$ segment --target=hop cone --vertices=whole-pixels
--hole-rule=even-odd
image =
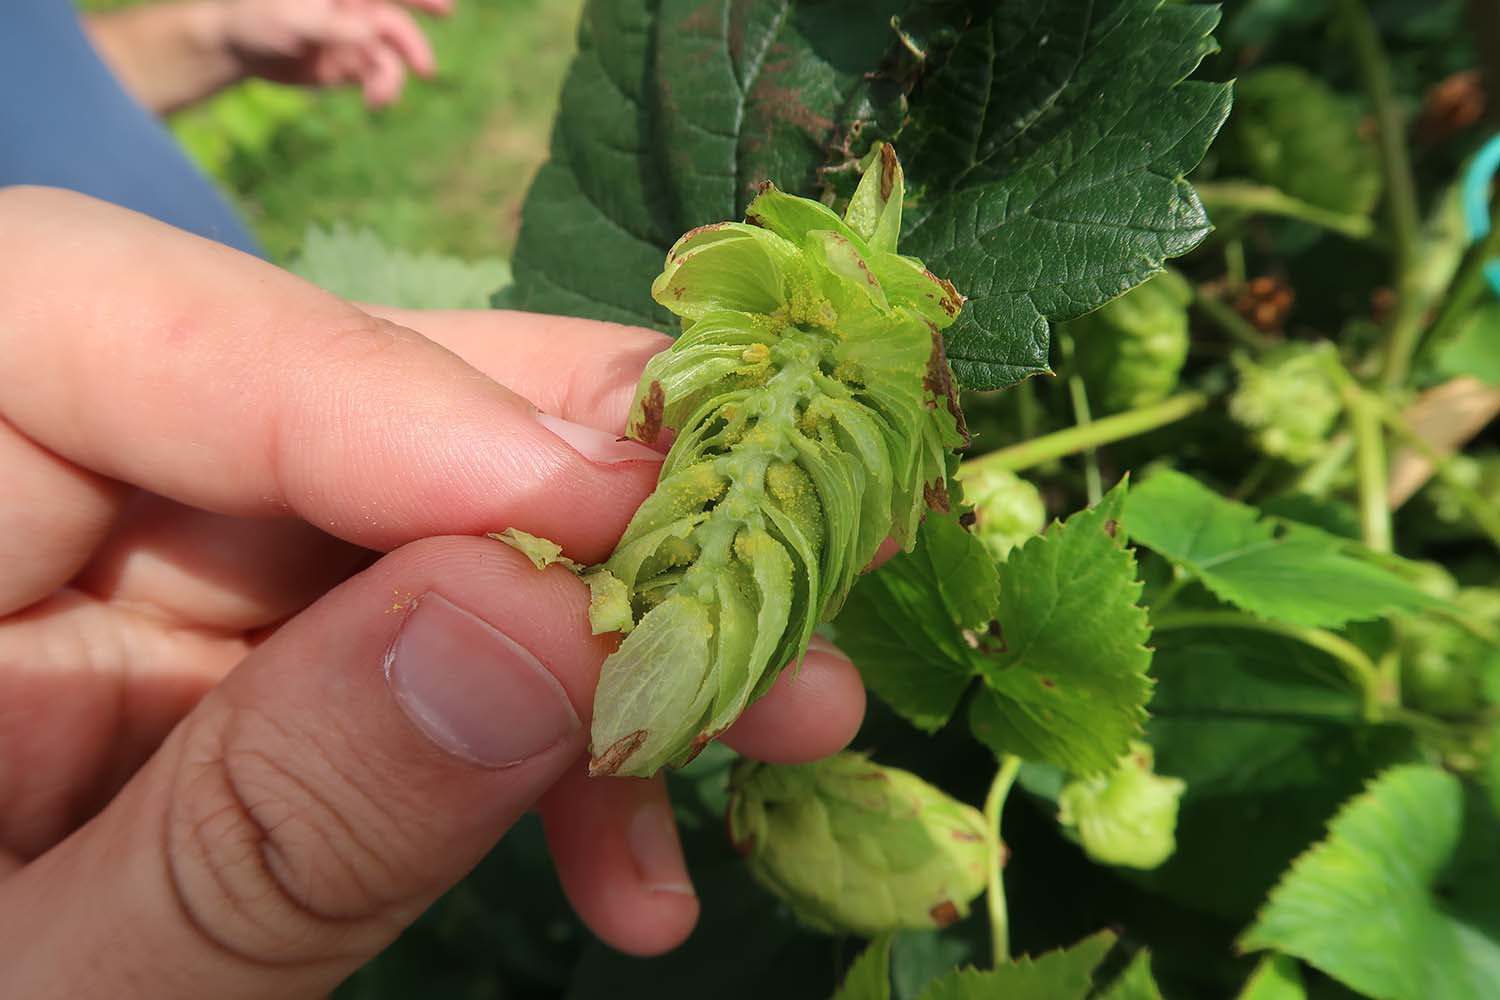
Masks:
[[[752,874],[812,927],[834,933],[848,931],[872,936],[896,928],[939,928],[967,915],[971,901],[985,889],[992,852],[999,849],[979,811],[951,798],[908,772],[879,766],[859,754],[846,752],[810,765],[778,766],[742,761],[732,778],[728,822],[731,838],[747,859]]]
[[[1102,863],[1150,870],[1164,863],[1175,850],[1175,832],[1179,801],[1187,785],[1180,779],[1160,776],[1153,772],[1154,754],[1148,743],[1132,742],[1130,752],[1120,758],[1113,773],[1068,781],[1059,795],[1059,823],[1075,831],[1088,857]]]
[[[1074,367],[1085,381],[1091,399],[1103,413],[1121,411],[1161,401],[1175,389],[1189,349],[1188,305],[1192,297],[1191,287],[1177,272],[1165,271],[1090,314],[1063,326],[1075,341]]]
[[[1040,493],[1034,484],[1005,469],[984,469],[977,472],[965,473],[961,469],[958,477],[963,486],[965,500],[973,504],[975,517],[973,532],[998,560],[1004,560],[1012,549],[1020,546],[1043,530],[1046,522],[1046,508]]]
[[[1307,464],[1322,454],[1344,407],[1329,364],[1328,345],[1322,344],[1293,343],[1281,345],[1256,361],[1242,356],[1234,359],[1240,383],[1229,401],[1230,416],[1253,432],[1257,445],[1263,453],[1298,464]]]
[[[901,215],[902,175],[893,153],[883,145],[842,219],[821,204],[766,187],[750,205],[746,223],[720,223],[689,232],[672,248],[652,295],[683,320],[683,333],[643,374],[628,432],[649,443],[667,427],[677,431],[656,490],[634,517],[595,585],[594,627],[629,633],[603,667],[593,717],[591,773],[645,775],[687,761],[771,686],[783,665],[800,657],[816,624],[837,612],[855,578],[887,535],[908,546],[925,507],[947,509],[946,459],[966,438],[939,332],[956,318],[963,301],[951,285],[894,251]]]

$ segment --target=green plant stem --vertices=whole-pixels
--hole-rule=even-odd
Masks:
[[[1206,292],[1200,287],[1195,286],[1193,304],[1200,312],[1234,340],[1256,352],[1261,352],[1272,346],[1273,341],[1227,304]]]
[[[1420,219],[1415,183],[1407,150],[1404,123],[1393,89],[1388,62],[1375,27],[1362,0],[1339,0],[1338,10],[1351,43],[1362,82],[1373,108],[1394,254],[1397,309],[1388,332],[1381,376],[1384,386],[1404,385],[1422,327],[1422,304],[1417,301],[1413,286],[1418,267]]]
[[[1189,628],[1234,628],[1261,631],[1293,639],[1327,654],[1339,664],[1361,695],[1366,718],[1372,721],[1380,717],[1388,693],[1383,691],[1379,672],[1374,662],[1358,646],[1327,630],[1262,619],[1243,612],[1230,610],[1206,610],[1202,611],[1183,611],[1159,616],[1152,620],[1153,631]]]
[[[1243,239],[1236,237],[1225,243],[1224,251],[1226,274],[1226,281],[1229,289],[1236,292],[1245,285],[1247,278],[1246,251]]]
[[[1180,393],[1160,402],[1099,419],[1086,425],[1067,428],[979,456],[963,463],[963,467],[971,472],[1000,469],[1018,471],[1085,450],[1143,434],[1185,418],[1209,406],[1210,397],[1203,392],[1190,391]]]
[[[1273,215],[1293,219],[1336,232],[1354,239],[1364,239],[1373,235],[1374,225],[1368,217],[1331,211],[1293,197],[1274,187],[1241,181],[1196,182],[1195,188],[1211,217],[1222,210]]]
[[[1004,804],[1019,770],[1021,759],[1012,753],[1003,757],[987,794],[983,811],[987,827],[992,837],[987,895],[987,905],[992,937],[992,964],[997,967],[1009,959],[1008,914],[1003,879],[1003,872],[1005,847],[1000,832],[1000,822]]]
[[[1330,439],[1324,454],[1313,464],[1307,468],[1295,479],[1294,490],[1316,497],[1324,496],[1332,486],[1334,479],[1354,454],[1355,444],[1352,436],[1344,431]]]
[[[1354,386],[1351,381],[1346,386],[1345,396],[1350,413],[1351,429],[1355,443],[1359,506],[1363,541],[1370,548],[1379,552],[1392,552],[1391,514],[1387,489],[1387,467],[1385,446],[1378,404],[1366,393]]]
[[[1086,427],[1093,423],[1085,384],[1082,378],[1075,374],[1068,377],[1068,386],[1076,427]],[[1088,501],[1090,505],[1097,504],[1102,497],[1102,477],[1096,448],[1091,447],[1084,450],[1083,455],[1085,466],[1085,482]]]

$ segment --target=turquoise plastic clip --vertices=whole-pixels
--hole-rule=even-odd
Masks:
[[[1462,196],[1466,228],[1470,242],[1482,241],[1490,232],[1490,183],[1500,166],[1500,134],[1489,140],[1474,158],[1465,174]],[[1500,259],[1491,258],[1483,263],[1483,273],[1493,292],[1500,298]]]

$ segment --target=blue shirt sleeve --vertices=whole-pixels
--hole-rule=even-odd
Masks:
[[[93,48],[68,0],[0,0],[0,185],[37,184],[74,190],[147,214],[174,226],[260,256],[256,242],[227,202],[181,151],[167,128],[125,91]]]

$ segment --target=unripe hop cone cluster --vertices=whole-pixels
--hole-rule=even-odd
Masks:
[[[655,300],[682,318],[683,331],[672,347],[647,364],[627,432],[649,444],[667,427],[677,432],[655,491],[632,519],[611,559],[592,578],[594,630],[626,632],[620,648],[604,663],[593,715],[591,774],[645,775],[689,760],[771,686],[783,666],[802,657],[815,625],[837,613],[857,575],[888,535],[909,548],[925,508],[947,509],[948,456],[967,440],[940,334],[964,304],[954,287],[895,250],[901,221],[903,174],[889,146],[878,148],[842,219],[824,205],[767,186],[750,204],[745,223],[721,223],[690,231],[672,249],[652,290]]]
[[[979,811],[942,793],[910,773],[874,764],[860,754],[845,752],[811,764],[780,767],[742,760],[732,775],[728,825],[733,845],[746,857],[752,875],[784,901],[804,924],[831,933],[853,932],[871,936],[897,928],[941,928],[967,915],[972,901],[986,888],[992,853],[1000,848]]]

